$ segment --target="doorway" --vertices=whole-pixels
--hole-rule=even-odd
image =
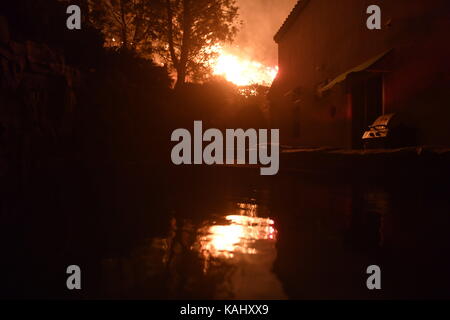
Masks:
[[[351,74],[348,79],[349,80],[351,97],[352,119],[352,127],[351,131],[352,139],[352,149],[362,149],[362,136],[364,132],[379,116],[383,114],[383,73],[372,73],[363,71]]]

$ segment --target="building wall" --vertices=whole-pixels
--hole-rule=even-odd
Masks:
[[[432,133],[432,115],[437,111],[446,113],[437,106],[450,101],[441,95],[440,100],[436,98],[440,92],[448,88],[450,83],[448,74],[450,63],[447,57],[450,52],[448,41],[450,1],[440,0],[400,0],[390,1],[342,0],[338,1],[320,0],[310,0],[291,27],[279,40],[279,75],[272,88],[270,97],[271,103],[272,125],[281,129],[281,143],[311,146],[351,147],[352,110],[346,80],[321,95],[317,93],[318,87],[325,84],[343,73],[388,50],[393,49],[378,65],[378,72],[383,72],[384,113],[399,112],[404,113],[421,131],[421,143],[434,143],[443,144],[449,140],[450,134]],[[382,30],[367,30],[366,25],[367,16],[366,8],[373,4],[378,4],[382,9]],[[436,99],[433,108],[428,107],[430,95]],[[426,122],[421,114],[429,116]]]

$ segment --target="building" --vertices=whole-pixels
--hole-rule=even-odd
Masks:
[[[274,38],[278,45],[279,61],[279,73],[272,85],[269,95],[272,128],[280,128],[281,144],[308,146],[328,146],[342,148],[360,148],[363,131],[381,114],[397,113],[407,125],[415,129],[417,133],[417,143],[423,145],[450,145],[450,42],[448,38],[450,31],[450,0],[342,0],[338,1],[322,0],[300,0],[285,21]],[[381,9],[381,30],[370,30],[367,26],[367,8],[371,5],[378,5]]]

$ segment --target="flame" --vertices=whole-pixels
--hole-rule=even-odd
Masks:
[[[229,52],[219,45],[211,49],[213,51],[217,53],[217,57],[211,63],[213,74],[216,75],[223,76],[226,80],[235,84],[238,86],[248,86],[254,84],[266,85],[268,86],[272,83],[278,72],[278,66],[272,67],[266,66],[259,62],[244,58],[238,56]]]

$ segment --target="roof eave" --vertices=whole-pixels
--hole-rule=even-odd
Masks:
[[[299,0],[294,7],[282,25],[273,38],[276,43],[279,43],[282,38],[285,34],[291,27],[294,24],[300,13],[310,0]]]

